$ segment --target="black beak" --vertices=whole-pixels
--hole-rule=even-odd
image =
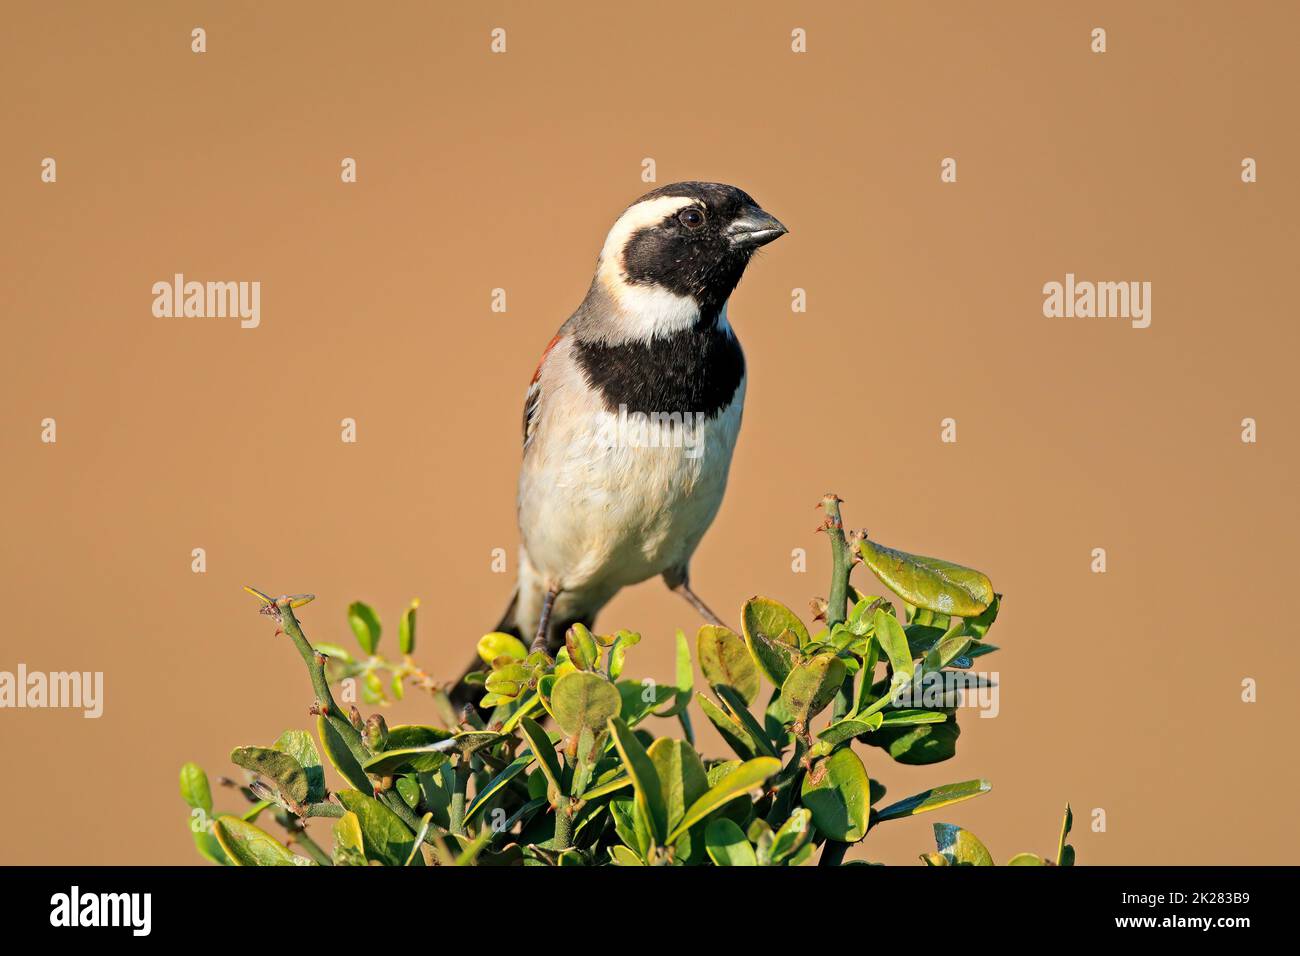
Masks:
[[[730,223],[724,231],[733,250],[754,249],[771,242],[788,232],[787,228],[777,219],[757,206],[750,206],[742,211],[741,215]]]

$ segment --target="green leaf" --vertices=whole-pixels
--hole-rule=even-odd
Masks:
[[[851,748],[845,747],[814,765],[812,771],[805,775],[801,790],[802,804],[811,812],[813,821],[818,830],[831,839],[842,842],[855,843],[865,835],[868,825],[870,802],[870,785],[866,770],[861,760]]]
[[[677,826],[687,811],[709,788],[705,768],[694,748],[680,740],[662,738],[654,741],[648,749],[647,754],[656,771],[666,810],[666,823],[670,831]],[[678,853],[680,859],[689,859],[698,855],[698,846],[684,846],[679,840]]]
[[[633,782],[631,776],[625,773],[618,773],[608,779],[590,788],[584,792],[583,797],[584,802],[589,804],[599,798],[618,791],[626,787],[631,786]]]
[[[377,614],[369,605],[363,602],[357,601],[350,604],[347,611],[348,621],[360,645],[367,655],[374,655],[380,638],[382,629]]]
[[[750,756],[778,756],[767,737],[766,732],[749,710],[739,693],[727,686],[720,686],[715,689],[726,705],[731,717],[744,729],[746,739],[751,742],[753,752]]]
[[[882,722],[884,727],[909,726],[944,723],[948,719],[948,715],[942,711],[914,709],[899,709],[895,710],[887,710],[877,716],[882,716]]]
[[[318,802],[325,799],[326,789],[324,770],[319,753],[310,735],[306,731],[296,730],[287,730],[280,735],[273,747],[293,757],[305,771],[308,783],[308,791],[306,802]]]
[[[1042,857],[1032,853],[1025,852],[1017,854],[1007,861],[1007,866],[1045,866],[1046,864]]]
[[[859,655],[861,663],[860,671],[861,677],[859,681],[853,709],[848,716],[869,715],[871,705],[873,704],[872,691],[874,684],[874,676],[879,658],[880,646],[878,642],[871,638],[867,638]]]
[[[494,670],[487,675],[484,686],[490,693],[512,698],[517,697],[528,685],[533,675],[533,668],[522,663],[501,664],[505,658],[499,658],[494,664]]]
[[[415,835],[392,810],[371,796],[356,790],[342,790],[336,796],[346,810],[356,814],[363,835],[367,859],[379,862],[386,866],[402,867],[410,857],[415,843]],[[413,861],[413,865],[424,865],[418,854]]]
[[[796,722],[806,728],[809,720],[828,706],[842,686],[846,673],[844,662],[830,653],[822,653],[794,665],[781,686],[781,695],[786,701],[789,712]]]
[[[473,801],[465,812],[464,821],[467,824],[515,777],[527,768],[533,761],[534,755],[530,753],[522,755],[514,760],[504,768],[490,781],[477,792]]]
[[[607,721],[618,716],[621,709],[622,699],[614,684],[600,676],[586,671],[573,671],[558,678],[552,690],[550,704],[557,723],[568,736],[577,736],[585,726],[594,731],[604,728]]]
[[[916,725],[884,726],[863,740],[867,743],[885,749],[896,762],[907,765],[927,765],[947,760],[955,755],[960,729],[954,716],[947,716],[944,723],[932,723]]]
[[[885,609],[876,609],[873,618],[873,628],[875,637],[885,654],[894,673],[892,687],[897,688],[910,681],[914,672],[914,663],[904,629],[892,612]]]
[[[447,744],[449,751],[468,756],[503,739],[503,735],[495,731],[483,730],[468,730],[457,732],[451,736]]]
[[[213,808],[210,786],[206,773],[196,763],[188,762],[181,767],[180,774],[180,792],[182,797],[191,808],[202,810],[206,817],[211,817]]]
[[[410,852],[403,866],[413,866],[417,856],[421,856],[420,852],[421,846],[425,839],[432,824],[433,813],[429,812],[423,815]],[[485,830],[478,840],[480,849],[484,838],[488,836]],[[476,851],[473,855],[477,855]]]
[[[753,597],[742,608],[742,628],[746,642],[755,661],[766,676],[777,687],[781,686],[793,665],[804,658],[799,648],[809,640],[807,629],[794,613],[778,602],[763,597]]]
[[[752,846],[739,826],[728,818],[717,818],[709,823],[705,832],[706,851],[716,866],[758,866],[758,861]]]
[[[447,761],[455,750],[446,741],[422,747],[386,749],[370,758],[361,766],[366,774],[378,776],[389,776],[401,773],[421,773],[435,770]]]
[[[743,759],[750,759],[758,753],[758,744],[739,722],[712,702],[707,696],[699,695],[698,699],[701,709],[730,747]]]
[[[520,661],[525,660],[529,651],[519,639],[510,634],[499,632],[492,632],[481,637],[477,643],[477,653],[484,662],[490,665],[499,657],[507,657]]]
[[[987,780],[977,779],[936,787],[904,799],[878,811],[877,822],[881,822],[911,816],[957,803],[989,792],[991,785]]]
[[[933,827],[938,851],[948,865],[967,866],[994,866],[989,850],[972,833],[960,827],[951,824],[937,823]]]
[[[757,757],[745,762],[724,777],[690,806],[683,818],[669,835],[667,842],[671,844],[686,830],[733,799],[761,786],[766,780],[780,770],[781,765],[778,759],[770,757]]]
[[[653,713],[657,716],[668,716],[675,712],[675,708],[669,708],[667,713],[658,713],[656,708],[676,698],[680,692],[672,686],[637,682],[629,680],[621,680],[616,685],[621,697],[621,708],[619,716],[630,727],[635,727]]]
[[[1001,595],[994,594],[994,599],[987,609],[979,616],[965,619],[965,633],[969,634],[978,640],[982,641],[996,619],[1000,608]]]
[[[339,733],[329,722],[327,718],[323,716],[317,718],[317,732],[323,750],[328,761],[347,782],[357,789],[369,789],[372,785],[362,768]]]
[[[645,865],[632,849],[622,845],[617,845],[608,848],[612,864],[618,866],[643,866]]]
[[[351,654],[343,648],[337,645],[328,643],[321,642],[313,645],[313,649],[318,652],[324,654],[335,661],[346,663],[352,663],[354,660]]]
[[[759,670],[743,638],[726,628],[712,625],[703,625],[697,635],[696,652],[700,667],[707,681],[714,687],[730,687],[742,697],[746,706],[752,703],[758,695],[761,686]]]
[[[232,865],[232,860],[226,853],[213,833],[206,830],[199,830],[192,833],[194,845],[197,851],[202,857],[215,864],[226,866]]]
[[[924,657],[923,666],[926,671],[934,671],[941,670],[955,662],[964,663],[958,660],[967,650],[971,643],[971,638],[951,630]]]
[[[421,789],[416,774],[407,774],[396,777],[394,784],[396,790],[408,807],[414,809],[418,806],[421,795]]]
[[[650,848],[651,840],[644,814],[639,811],[636,806],[635,792],[631,797],[613,797],[608,804],[611,816],[614,821],[617,836],[641,858],[645,857]]]
[[[1073,819],[1072,810],[1067,802],[1058,845],[1057,866],[1074,866],[1075,854],[1073,847],[1066,842],[1072,827]]]
[[[863,720],[849,718],[833,723],[817,734],[818,739],[832,748],[848,740],[874,731],[880,727],[884,718],[883,714],[878,712]]]
[[[683,632],[679,629],[676,634],[676,664],[675,669],[676,687],[680,695],[684,695],[688,700],[694,688],[694,673],[691,660],[689,644]]]
[[[260,747],[240,747],[232,751],[230,759],[236,765],[272,780],[284,794],[299,804],[306,802],[310,790],[305,770],[293,756],[280,750]]]
[[[454,736],[454,732],[442,728],[423,725],[397,725],[390,728],[385,746],[385,750],[404,750],[431,746]]]
[[[624,630],[620,630],[615,636],[610,648],[608,660],[608,672],[611,680],[617,680],[621,675],[624,665],[627,649],[641,642],[641,637],[639,633]]]
[[[802,807],[795,810],[783,825],[776,831],[770,851],[770,858],[773,864],[780,864],[795,857],[802,848],[811,841],[813,830],[811,811]]]
[[[616,717],[608,720],[608,726],[622,761],[633,781],[636,802],[650,829],[650,833],[656,845],[670,845],[678,834],[673,834],[671,839],[664,839],[668,832],[666,807],[655,766],[641,743],[626,725]]]
[[[562,783],[563,776],[554,745],[546,732],[536,721],[525,717],[520,720],[519,726],[527,741],[531,750],[531,756],[538,759],[540,769],[556,795],[565,795]]]
[[[418,599],[413,599],[408,607],[403,613],[399,623],[399,648],[402,655],[411,655],[414,651],[416,632],[416,615],[420,603]]]
[[[859,546],[864,561],[877,578],[907,602],[917,607],[942,614],[970,618],[982,614],[995,599],[990,580],[981,572],[939,559],[915,555],[882,546],[864,538]]]
[[[257,826],[230,815],[221,815],[214,822],[212,831],[223,851],[236,866],[290,866],[297,865],[298,858],[285,846]]]
[[[566,632],[565,639],[570,661],[580,670],[592,671],[596,668],[600,655],[600,649],[589,629],[581,623],[576,623]]]
[[[357,814],[350,811],[346,811],[334,822],[333,831],[336,847],[344,847],[364,856],[364,840]]]

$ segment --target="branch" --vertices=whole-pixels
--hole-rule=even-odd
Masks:
[[[283,597],[274,602],[282,630],[290,637],[307,667],[315,695],[317,708],[339,734],[356,760],[363,766],[372,755],[358,731],[347,718],[333,697],[325,673],[324,665],[328,659],[325,655],[317,653],[307,640],[287,598]],[[389,807],[413,832],[419,832],[420,822],[396,790],[377,793],[376,798]],[[430,829],[424,841],[435,845],[436,834]]]
[[[848,585],[852,562],[843,528],[839,507],[841,500],[832,492],[823,498],[821,505],[826,515],[824,526],[831,544],[833,561],[831,586],[826,615],[827,628],[832,629],[847,619]]]

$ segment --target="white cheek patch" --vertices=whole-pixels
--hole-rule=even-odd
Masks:
[[[658,286],[628,283],[622,253],[628,241],[638,230],[659,224],[667,217],[694,203],[690,197],[674,197],[664,196],[638,203],[629,208],[612,227],[603,245],[597,272],[598,277],[621,313],[620,327],[630,335],[639,338],[669,334],[692,327],[699,318],[698,306],[692,297],[678,295]]]
[[[607,283],[607,287],[620,312],[620,329],[635,338],[645,339],[691,329],[698,320],[700,314],[697,302],[689,296],[679,296],[658,285],[634,285],[623,282]]]

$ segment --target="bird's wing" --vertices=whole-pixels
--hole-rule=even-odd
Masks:
[[[542,392],[541,387],[542,370],[548,356],[561,338],[561,333],[553,337],[544,350],[526,392],[523,414],[523,445],[526,450],[533,437],[539,419],[540,405]]]

